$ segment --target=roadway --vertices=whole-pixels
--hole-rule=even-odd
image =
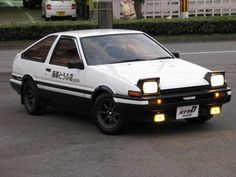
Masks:
[[[201,176],[208,177],[230,177],[235,176],[236,170],[236,109],[236,101],[235,97],[236,83],[236,41],[229,41],[225,42],[183,43],[168,44],[166,46],[170,49],[176,49],[181,51],[182,58],[207,67],[214,70],[226,70],[227,81],[232,89],[232,99],[230,103],[224,106],[222,114],[214,118],[207,123],[202,125],[191,125],[183,121],[173,122],[165,124],[156,125],[152,125],[145,123],[140,123],[128,124],[123,135],[115,136],[107,136],[100,133],[89,118],[81,115],[64,111],[54,110],[50,110],[47,114],[40,116],[31,116],[26,113],[23,106],[20,105],[20,97],[10,88],[9,81],[12,61],[15,54],[20,51],[18,49],[8,50],[0,50],[0,162],[0,177],[67,177],[71,176],[76,177],[103,177],[105,176],[114,177],[197,177]]]
[[[44,20],[41,17],[41,12],[40,8],[36,9],[26,9],[22,7],[23,5],[22,0],[1,0],[0,5],[0,25],[7,25],[21,23],[27,23],[32,22],[30,23],[35,23],[38,21]]]

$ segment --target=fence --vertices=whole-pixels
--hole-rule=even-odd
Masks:
[[[236,15],[236,0],[189,0],[189,15],[190,17],[199,16],[215,16],[232,15]],[[179,17],[180,15],[180,0],[145,0],[145,2],[142,9],[144,18],[156,18],[175,17]]]

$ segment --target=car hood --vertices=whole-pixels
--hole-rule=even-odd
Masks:
[[[137,62],[120,63],[116,64],[103,65],[97,66],[101,69],[107,73],[110,73],[120,77],[136,85],[138,80],[142,79],[155,78],[160,77],[160,86],[162,90],[169,89],[198,86],[209,85],[209,84],[204,78],[205,74],[209,71],[207,69],[192,63],[179,59],[166,59],[164,60],[157,60]]]

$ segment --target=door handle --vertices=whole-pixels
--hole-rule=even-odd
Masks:
[[[51,69],[50,68],[46,68],[46,69],[47,72],[51,72]]]

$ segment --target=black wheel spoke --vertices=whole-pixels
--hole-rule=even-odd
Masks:
[[[105,116],[107,117],[103,118],[103,121],[106,122],[109,118],[109,116]]]
[[[109,103],[104,103],[104,107],[107,111],[108,109],[109,111],[110,107]]]
[[[113,124],[117,124],[118,120],[117,119],[113,117],[111,120],[112,120]]]
[[[110,112],[107,110],[103,110],[105,111],[101,110],[101,114],[108,114]]]

